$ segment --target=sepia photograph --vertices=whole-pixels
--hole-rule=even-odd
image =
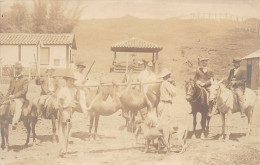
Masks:
[[[55,0],[0,0],[0,126],[1,132],[0,165],[260,165],[260,0]]]

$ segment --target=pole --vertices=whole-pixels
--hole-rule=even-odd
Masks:
[[[91,70],[95,62],[95,60],[94,60],[86,75],[85,77],[86,79]]]

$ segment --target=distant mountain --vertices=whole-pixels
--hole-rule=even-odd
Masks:
[[[164,48],[159,54],[159,60],[164,63],[164,66],[169,67],[173,72],[176,79],[182,81],[182,80],[192,76],[192,71],[197,68],[197,63],[198,57],[207,56],[210,58],[210,65],[218,77],[226,77],[231,66],[233,57],[243,57],[255,51],[260,48],[259,36],[255,33],[246,32],[238,29],[239,24],[236,22],[228,21],[200,20],[180,20],[175,18],[171,18],[162,20],[150,19],[141,19],[128,15],[120,18],[108,19],[99,19],[85,20],[81,21],[75,31],[78,50],[76,52],[78,60],[83,60],[90,64],[95,58],[96,62],[93,72],[108,72],[113,60],[113,53],[110,49],[111,46],[118,42],[126,40],[134,37],[138,37],[155,43]],[[142,54],[140,58],[151,58],[152,55]],[[122,60],[126,60],[125,56],[119,54]]]

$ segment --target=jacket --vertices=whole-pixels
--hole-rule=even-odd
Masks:
[[[197,70],[194,77],[194,81],[197,82],[195,81],[200,81],[206,84],[204,85],[206,86],[210,86],[211,84],[211,83],[210,79],[215,77],[214,76],[214,75],[212,70],[208,68],[206,73],[203,72],[201,67],[198,69]]]
[[[12,95],[16,96],[15,97],[15,98],[19,98],[26,99],[26,95],[28,90],[29,81],[28,78],[27,78],[22,75],[21,75],[17,78],[11,78],[9,88],[7,94],[7,96]]]
[[[49,82],[49,78],[47,77],[43,77],[45,78],[41,78],[37,80],[36,79],[36,84],[39,85],[41,85],[41,91],[40,95],[48,95],[52,93],[56,90],[56,85],[54,77],[53,80],[54,85],[53,83],[54,89],[54,91],[50,91]]]
[[[232,86],[234,88],[245,88],[246,80],[246,74],[245,70],[244,70],[240,68],[239,69],[236,74],[237,75],[234,75],[235,69],[231,69],[228,77],[228,84],[230,84],[232,80]]]

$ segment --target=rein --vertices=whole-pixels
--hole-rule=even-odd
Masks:
[[[193,102],[193,103],[198,101],[202,94],[202,89],[200,87],[200,92],[198,96],[194,99],[189,102]],[[194,87],[195,89],[195,86]]]
[[[219,106],[217,103],[218,98],[219,99],[221,92],[221,88],[219,84],[219,87],[217,95],[215,102],[215,106],[216,105],[218,109],[220,109],[226,105],[225,103],[228,101],[229,97],[227,99],[224,103],[223,101],[223,104]]]

